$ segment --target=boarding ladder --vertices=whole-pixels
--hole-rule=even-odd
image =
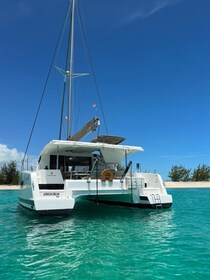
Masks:
[[[159,194],[151,194],[153,201],[155,205],[156,209],[162,209],[162,204],[161,199]]]

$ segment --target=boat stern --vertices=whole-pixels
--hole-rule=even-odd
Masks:
[[[19,204],[24,207],[35,211],[39,213],[54,214],[66,213],[73,209],[75,204],[75,200],[72,196],[71,191],[66,191],[64,183],[60,170],[39,170],[35,172],[30,172],[26,171],[21,173],[21,188],[19,196]]]

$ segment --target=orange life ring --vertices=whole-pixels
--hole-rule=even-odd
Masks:
[[[101,181],[105,182],[107,180],[110,182],[112,182],[114,177],[114,174],[112,170],[108,169],[104,169],[101,174]]]

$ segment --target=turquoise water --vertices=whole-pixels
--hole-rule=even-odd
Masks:
[[[210,189],[182,189],[167,191],[173,195],[174,203],[171,210],[141,210],[115,206],[99,205],[88,202],[81,202],[75,209],[69,217],[40,217],[17,206],[17,197],[18,191],[0,191],[0,273],[1,279],[51,279],[157,279],[197,279],[210,279]]]

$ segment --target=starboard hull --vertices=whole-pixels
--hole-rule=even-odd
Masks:
[[[120,206],[136,208],[147,209],[164,209],[169,208],[172,206],[172,202],[165,202],[160,204],[157,203],[151,204],[149,202],[145,203],[145,201],[140,201],[139,203],[135,202],[132,201],[131,196],[130,194],[125,195],[125,194],[121,195],[102,195],[96,196],[98,195],[93,196],[93,195],[84,197],[86,200],[93,201],[97,203],[101,203],[111,205],[116,205]],[[170,197],[169,196],[169,201],[170,201]]]

